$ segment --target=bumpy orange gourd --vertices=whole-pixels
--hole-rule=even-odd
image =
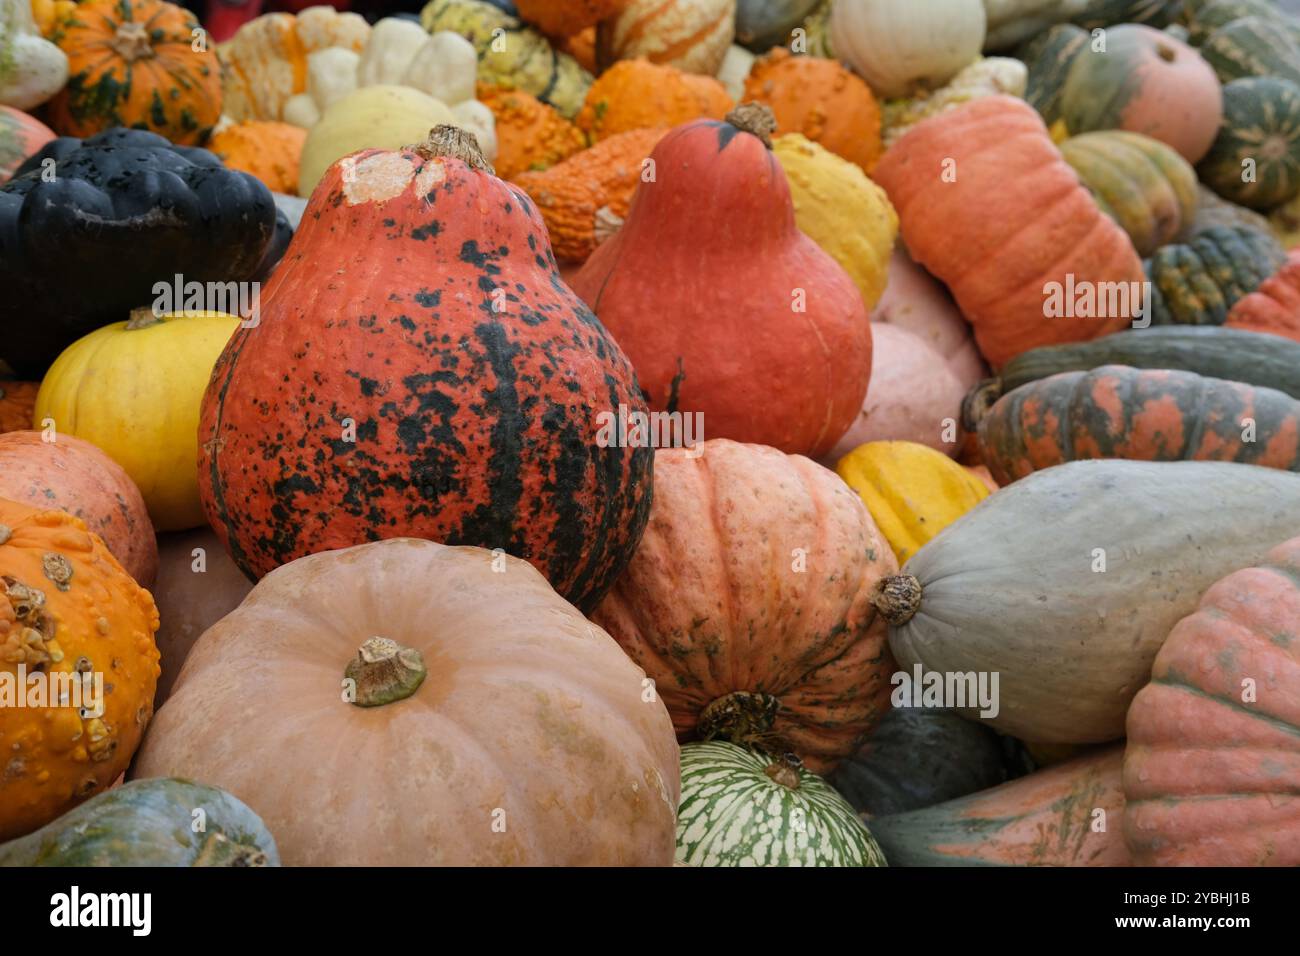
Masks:
[[[785,47],[778,47],[755,62],[746,80],[743,100],[762,102],[770,106],[777,120],[777,133],[797,132],[857,165],[869,173],[883,152],[880,109],[869,87],[859,78],[836,61],[812,56],[793,56]]]
[[[617,62],[592,84],[575,122],[595,142],[620,132],[650,127],[672,126],[698,118],[722,119],[733,104],[722,83],[710,77],[687,74],[670,66],[655,64],[641,59]]]
[[[64,512],[40,510],[0,498],[0,702],[10,693],[21,696],[26,706],[0,705],[0,842],[40,828],[84,800],[108,787],[128,766],[150,718],[160,658],[153,637],[160,621],[151,596],[123,570],[99,537],[88,532],[80,520]],[[103,691],[71,691],[70,683],[76,674],[88,674]],[[34,695],[38,686],[56,697],[66,690],[70,705],[49,705],[49,693],[39,702]],[[36,672],[65,677],[29,681]]]
[[[1141,303],[1142,264],[1126,233],[1101,210],[1053,143],[1040,115],[1022,100],[1000,95],[983,97],[918,123],[884,155],[872,175],[886,190],[899,215],[903,240],[915,260],[948,285],[964,315],[973,326],[981,353],[995,367],[1036,346],[1089,339],[1121,329],[1132,321],[1132,305]],[[1060,318],[1049,314],[1052,283],[1078,291],[1090,288],[1106,307],[1080,310],[1122,313],[1120,297],[1105,295],[1102,283],[1128,283],[1129,314],[1079,315],[1073,298]]]
[[[297,189],[300,157],[306,137],[306,130],[288,123],[249,120],[229,126],[213,135],[207,145],[208,149],[217,154],[228,167],[249,173],[257,178],[273,191],[293,195]]]
[[[526,171],[547,169],[584,148],[585,138],[580,130],[551,107],[521,89],[478,84],[476,97],[493,112],[497,141],[497,154],[493,164],[499,178],[509,180]]]
[[[542,172],[526,172],[515,177],[514,182],[525,190],[537,205],[547,226],[556,258],[561,263],[584,263],[598,245],[622,225],[641,177],[644,161],[667,131],[660,127],[621,132]]]

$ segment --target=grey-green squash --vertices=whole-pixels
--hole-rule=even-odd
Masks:
[[[1200,178],[1220,195],[1233,202],[1254,209],[1270,209],[1288,201],[1300,193],[1300,86],[1289,80],[1273,77],[1245,77],[1226,84],[1223,89],[1224,120],[1212,148],[1197,167]]]
[[[1257,16],[1249,16],[1236,19],[1214,31],[1201,45],[1200,52],[1224,85],[1237,79],[1254,76],[1273,76],[1300,83],[1300,41],[1271,18]]]
[[[1276,21],[1289,32],[1300,28],[1294,18],[1279,10],[1273,0],[1184,0],[1178,21],[1187,27],[1190,42],[1199,47],[1218,29],[1240,18],[1254,16]]]
[[[1150,256],[1157,248],[1174,240],[1194,217],[1198,198],[1196,171],[1176,150],[1150,137],[1121,130],[1109,130],[1082,134],[1066,140],[1059,145],[1063,156],[1079,175],[1102,209],[1127,232],[1140,256]]]
[[[1150,290],[1149,316],[1152,324],[1223,325],[1232,307],[1239,299],[1252,292],[1281,266],[1287,254],[1273,234],[1245,226],[1216,226],[1194,236],[1186,242],[1166,245],[1143,263]]]
[[[1028,79],[1025,100],[1038,111],[1049,127],[1062,118],[1062,94],[1071,64],[1079,53],[1087,48],[1090,38],[1088,32],[1073,24],[1058,24],[1045,31],[1022,46],[1015,55],[1028,66]]]
[[[1157,28],[1162,28],[1175,21],[1181,5],[1181,0],[1091,0],[1082,12],[1075,17],[1073,22],[1087,29],[1130,23],[1144,24]]]
[[[886,866],[886,862],[870,833],[849,804],[820,777],[787,760],[725,742],[713,741],[687,744],[681,747],[681,793],[677,822],[677,861],[694,866]]]
[[[735,15],[735,42],[756,53],[763,53],[775,46],[785,43],[793,29],[799,26],[817,7],[821,0],[737,0]]]
[[[1295,535],[1300,523],[1300,474],[1236,463],[1085,460],[1038,471],[990,496],[927,543],[894,577],[883,579],[875,603],[890,624],[889,645],[903,670],[919,664],[928,672],[998,674],[998,713],[983,719],[1001,732],[1042,743],[1098,743],[1122,737],[1128,703],[1149,678],[1153,658],[1173,625],[1195,607],[1204,589],[1228,572],[1258,562],[1272,546]],[[979,707],[961,711],[973,718]]]
[[[34,832],[0,845],[0,866],[121,867],[147,866],[198,867],[280,866],[276,843],[259,817],[241,801],[223,790],[175,778],[157,778],[135,781],[107,790]]]
[[[1222,226],[1236,226],[1243,227],[1267,234],[1275,234],[1268,219],[1259,213],[1224,199],[1202,183],[1198,187],[1198,201],[1195,215],[1192,221],[1179,237],[1178,241],[1185,242],[1210,229]]]

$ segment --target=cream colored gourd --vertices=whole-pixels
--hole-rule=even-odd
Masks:
[[[830,38],[836,54],[866,80],[876,95],[885,98],[905,97],[943,85],[979,55],[984,41],[986,24],[984,7],[980,0],[837,0],[831,11]]]
[[[29,110],[45,102],[62,89],[68,79],[68,58],[58,46],[42,37],[36,26],[29,0],[0,0],[0,104],[23,110]]]
[[[471,99],[456,104],[451,108],[457,125],[475,135],[481,152],[490,162],[495,158],[497,151],[497,141],[495,131],[495,118],[490,108],[480,101]]]
[[[1004,94],[1023,98],[1027,88],[1028,69],[1022,61],[1008,57],[990,57],[976,60],[964,68],[948,83],[940,89],[908,99],[891,101],[883,104],[882,115],[882,139],[887,148],[919,122],[981,96]]]
[[[753,53],[738,45],[733,44],[728,50],[718,71],[716,77],[723,85],[731,97],[739,103],[742,99],[746,80],[756,59]]]
[[[422,142],[432,128],[439,125],[457,125],[456,117],[444,103],[410,87],[391,85],[361,87],[331,105],[309,132],[301,155],[298,192],[300,196],[308,197],[329,166],[339,159],[360,149],[373,148],[396,150],[410,144]]]

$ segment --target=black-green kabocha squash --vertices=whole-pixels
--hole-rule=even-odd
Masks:
[[[0,323],[0,357],[21,377],[38,378],[67,345],[90,331],[123,318],[133,308],[153,303],[155,283],[183,276],[184,282],[253,281],[267,270],[266,253],[276,240],[277,213],[270,191],[251,175],[226,168],[214,154],[199,148],[177,146],[148,131],[113,129],[84,140],[59,137],[26,161],[0,189]]]
[[[107,790],[32,833],[0,845],[0,867],[129,867],[134,866],[257,867],[281,865],[275,841],[259,817],[250,808],[226,791],[181,779],[159,778],[135,781]]]
[[[1150,320],[1153,325],[1223,325],[1236,301],[1254,291],[1281,267],[1286,258],[1285,250],[1272,235],[1247,226],[1219,226],[1205,230],[1185,242],[1165,245],[1143,264],[1150,287]]]

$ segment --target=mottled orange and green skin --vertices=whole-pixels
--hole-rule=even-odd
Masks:
[[[239,566],[254,579],[302,555],[387,538],[408,536],[502,550],[533,563],[562,595],[582,607],[597,601],[632,555],[649,513],[653,450],[641,447],[599,447],[600,413],[646,409],[625,356],[597,319],[562,282],[537,208],[523,191],[454,157],[429,157],[410,147],[401,151],[364,150],[333,165],[317,187],[284,259],[262,293],[259,326],[238,329],[218,361],[204,401],[200,425],[200,491],[210,522]]]
[[[978,426],[984,461],[999,484],[1006,484],[1038,470],[1071,461],[1104,458],[1162,461],[1195,460],[1232,461],[1293,471],[1300,471],[1300,402],[1283,392],[1181,371],[1133,368],[1111,365],[1084,372],[1063,373],[1019,387],[997,401]]]
[[[54,132],[34,117],[12,107],[0,105],[0,183],[7,181],[19,165],[28,157],[36,153],[54,137]]]
[[[1196,610],[1173,628],[1153,665],[1151,682],[1135,697],[1128,714],[1123,783],[1128,805],[1123,832],[1136,864],[1147,866],[1300,866],[1300,538],[1294,538],[1272,550],[1261,564],[1231,573],[1206,590]]]

